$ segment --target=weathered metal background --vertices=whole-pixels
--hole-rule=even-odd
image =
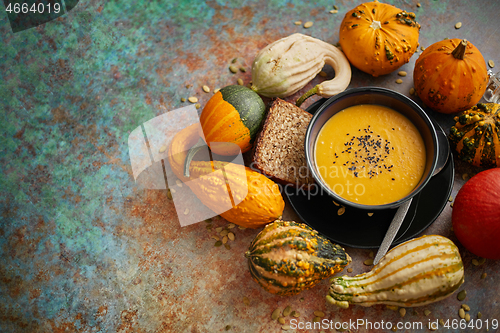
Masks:
[[[460,303],[455,296],[423,308],[409,309],[405,317],[385,307],[339,309],[325,304],[328,281],[293,297],[279,297],[266,293],[250,277],[243,255],[258,230],[235,228],[236,239],[229,243],[232,248],[214,247],[215,228],[228,223],[217,217],[210,232],[202,222],[181,229],[172,203],[164,190],[145,190],[136,185],[132,176],[127,144],[128,135],[134,128],[156,116],[185,105],[180,99],[196,95],[203,106],[212,94],[201,91],[202,84],[214,88],[236,83],[237,78],[250,82],[250,66],[257,51],[272,41],[296,32],[305,33],[332,43],[337,43],[339,25],[345,13],[362,1],[285,1],[168,1],[82,2],[68,14],[39,27],[13,34],[4,11],[0,16],[0,169],[0,299],[0,332],[251,332],[280,332],[281,325],[271,320],[270,315],[275,308],[289,305],[300,314],[300,322],[311,322],[317,309],[323,311],[326,318],[336,321],[364,318],[374,322],[422,322],[457,319]],[[445,38],[466,38],[479,48],[486,60],[493,59],[499,64],[500,1],[421,0],[419,8],[415,0],[388,1],[403,9],[415,12],[421,25],[420,44],[426,46]],[[481,266],[471,265],[475,256],[460,247],[466,270],[465,289],[472,319],[482,311],[483,328],[468,331],[485,331],[486,320],[500,319],[500,262],[488,260]],[[373,85],[390,88],[409,96],[416,53],[401,69],[409,72],[401,84],[396,84],[397,72],[375,79],[355,69],[350,87]],[[457,241],[451,229],[451,209],[449,205],[425,234],[437,233]],[[353,274],[369,270],[363,263],[371,251],[346,248],[353,259]],[[480,171],[457,161],[453,197],[463,184],[462,174],[472,175]],[[448,130],[453,118],[426,110]],[[232,74],[228,69],[233,57],[248,71]],[[315,22],[309,30],[293,24],[298,20]],[[288,206],[284,218],[298,219]],[[329,14],[334,4],[340,8],[337,14]],[[382,331],[359,328],[352,332]],[[464,25],[458,30],[453,27],[459,20]],[[317,77],[306,89],[321,80]],[[460,332],[465,329],[438,330]],[[313,96],[305,106],[318,99]]]

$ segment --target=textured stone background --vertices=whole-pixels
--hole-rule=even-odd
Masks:
[[[275,308],[290,305],[301,314],[300,321],[312,321],[315,309],[324,311],[327,318],[338,321],[361,318],[397,322],[401,320],[397,313],[382,306],[341,310],[324,304],[329,282],[324,281],[313,289],[292,297],[278,297],[265,293],[250,277],[243,254],[258,230],[235,229],[236,239],[229,250],[223,247],[216,248],[204,222],[180,229],[174,208],[165,191],[140,189],[132,177],[127,145],[128,134],[145,121],[186,104],[181,102],[181,97],[198,96],[202,105],[212,96],[201,91],[202,84],[214,88],[236,83],[237,78],[250,82],[250,66],[257,51],[272,41],[295,32],[302,32],[332,43],[338,42],[338,28],[345,13],[361,1],[201,1],[120,1],[82,1],[68,14],[39,27],[13,34],[2,6],[0,20],[0,272],[0,332],[221,332],[230,324],[230,332],[279,332],[281,327],[269,317]],[[422,7],[416,7],[417,0],[388,1],[416,14],[421,26],[420,45],[427,46],[444,38],[466,38],[479,48],[486,60],[493,59],[499,65],[500,1],[421,0]],[[466,268],[467,303],[474,319],[480,310],[484,320],[500,319],[500,263],[489,260],[482,266],[472,266],[471,261],[475,256],[460,247]],[[374,79],[354,68],[350,87],[373,85],[394,89],[408,96],[416,54],[402,69],[409,74],[400,85],[396,84],[397,73]],[[422,308],[408,311],[403,321],[427,323],[429,319],[456,319],[460,302],[453,296],[447,300],[424,307],[432,312],[424,317]],[[425,233],[439,233],[457,241],[451,230],[451,209],[448,205],[437,220]],[[370,251],[346,248],[353,258],[353,274],[369,270],[363,263]],[[457,162],[453,197],[463,183],[462,173],[472,175],[480,171]],[[426,110],[448,130],[453,118]],[[247,73],[231,74],[227,68],[234,57]],[[298,20],[314,22],[314,26],[307,30],[292,23]],[[298,219],[288,206],[284,218]],[[227,224],[223,219],[215,218],[213,228]],[[335,4],[339,6],[339,14],[328,14]],[[454,23],[463,22],[463,28],[455,30]],[[320,81],[317,77],[304,91]],[[313,96],[305,106],[318,99]],[[488,277],[479,279],[484,271]]]

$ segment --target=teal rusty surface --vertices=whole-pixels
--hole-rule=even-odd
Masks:
[[[164,190],[146,190],[136,184],[132,176],[127,141],[129,133],[143,123],[166,112],[188,104],[180,99],[197,95],[202,106],[211,97],[200,88],[205,84],[213,89],[235,83],[239,77],[247,84],[251,79],[250,66],[258,50],[275,40],[298,31],[334,44],[338,41],[338,29],[345,13],[361,2],[349,1],[215,1],[197,2],[181,1],[138,1],[116,2],[82,1],[68,14],[41,26],[13,34],[2,6],[0,17],[0,220],[0,332],[279,332],[282,326],[270,318],[273,310],[289,305],[300,313],[299,322],[312,322],[316,310],[324,311],[326,319],[342,322],[364,318],[371,321],[423,323],[424,329],[398,330],[409,332],[427,331],[427,321],[458,319],[459,302],[455,296],[417,310],[408,309],[405,318],[385,307],[338,309],[325,304],[328,280],[296,296],[280,297],[266,293],[250,278],[244,253],[259,230],[234,228],[236,239],[229,243],[232,248],[214,247],[216,228],[228,225],[222,218],[215,217],[210,230],[204,222],[181,228],[174,207]],[[485,59],[500,63],[498,1],[419,1],[388,1],[402,9],[415,12],[421,25],[420,44],[426,46],[445,38],[466,38],[479,48]],[[459,245],[466,269],[465,289],[472,319],[482,311],[483,327],[469,332],[485,331],[487,321],[500,320],[500,262],[489,260],[477,267],[471,263],[476,257]],[[376,79],[355,69],[350,87],[373,85],[387,87],[409,96],[416,53],[401,69],[408,72],[401,85],[396,83],[397,72]],[[458,243],[451,229],[451,207],[447,206],[436,222],[424,232],[445,235]],[[370,270],[362,262],[370,257],[370,251],[346,248],[353,258],[352,275]],[[464,183],[463,174],[473,175],[481,170],[457,161],[453,198]],[[451,117],[426,110],[447,130],[453,122]],[[232,74],[228,69],[233,58],[248,71]],[[385,332],[389,330],[350,327],[352,332]],[[293,23],[298,20],[315,22],[309,30]],[[284,219],[299,219],[287,204]],[[318,77],[305,87],[304,92],[323,79]],[[335,3],[339,7],[337,15],[329,13]],[[298,329],[297,332],[319,332],[315,329]],[[313,97],[306,102],[306,107],[319,98]],[[458,30],[453,26],[460,21],[464,25]],[[449,332],[467,331],[456,328]]]

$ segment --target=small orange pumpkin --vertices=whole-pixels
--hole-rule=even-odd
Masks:
[[[235,155],[240,152],[244,153],[250,150],[256,137],[265,113],[265,106],[260,96],[252,90],[246,87],[238,85],[230,85],[221,89],[212,96],[205,106],[200,116],[200,121],[205,140],[213,153],[226,156]]]
[[[458,39],[450,39],[437,42],[425,49],[416,61],[413,75],[415,91],[421,100],[429,107],[435,111],[448,114],[467,110],[479,102],[486,89],[488,78],[485,60],[480,52],[472,43]]]
[[[419,45],[418,42],[420,26],[415,20],[415,13],[407,12],[391,5],[375,2],[363,3],[347,13],[342,21],[340,29],[340,44],[344,53],[352,65],[363,71],[376,77],[390,73],[409,61]]]

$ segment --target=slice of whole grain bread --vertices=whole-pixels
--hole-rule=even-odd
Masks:
[[[313,115],[292,104],[281,99],[276,98],[272,103],[261,131],[254,145],[254,149],[252,167],[258,169],[267,176],[279,183],[284,184],[289,184],[295,187],[300,187],[305,186],[306,188],[315,183],[307,166],[304,144],[306,130]]]

